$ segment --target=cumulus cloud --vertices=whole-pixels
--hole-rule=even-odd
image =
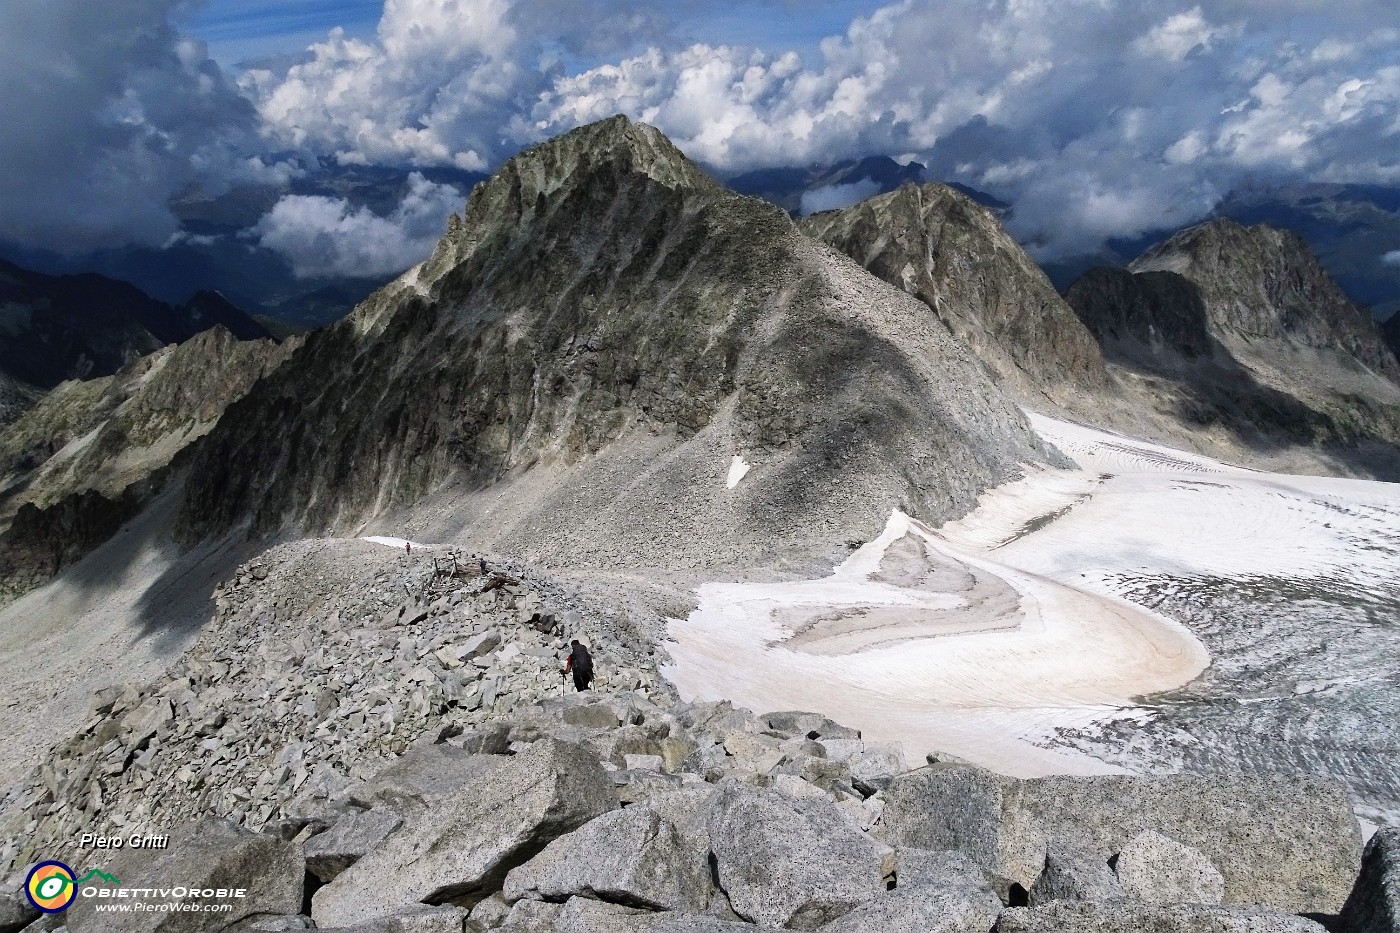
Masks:
[[[345,200],[322,196],[286,195],[249,231],[260,246],[274,251],[289,261],[297,278],[378,277],[395,274],[427,258],[444,229],[448,215],[461,206],[463,194],[454,186],[434,184],[415,171],[409,175],[409,188],[402,201],[389,216],[380,216],[366,207],[355,207]]]
[[[881,191],[880,183],[870,179],[862,179],[854,182],[823,187],[806,192],[801,196],[800,211],[804,216],[822,211],[840,209],[872,197]]]
[[[181,0],[5,0],[0,10],[0,239],[70,253],[126,242],[160,244],[178,228],[166,205],[169,198],[197,180],[225,184],[261,176],[270,166],[255,156],[258,126],[254,107],[227,82],[200,43],[180,35],[169,22]]]
[[[538,138],[617,111],[660,125],[692,156],[728,170],[827,161],[873,151],[914,153],[935,178],[962,180],[1015,204],[1010,226],[1044,260],[1094,248],[1106,237],[1138,235],[1198,220],[1238,183],[1310,180],[1400,182],[1400,81],[1391,54],[1399,38],[1379,1],[1354,0],[1329,6],[1328,34],[1320,36],[1312,0],[1175,2],[1077,0],[939,4],[902,0],[854,21],[843,35],[826,39],[812,62],[787,52],[699,44],[672,51],[657,48],[557,80],[512,130],[517,138]]]
[[[19,92],[0,95],[0,158],[8,170],[0,210],[7,231],[56,243],[119,236],[154,242],[172,233],[165,199],[192,180],[271,176],[281,160],[258,153],[291,151],[307,165],[326,157],[344,164],[489,170],[522,146],[618,112],[658,125],[694,158],[724,171],[831,162],[872,153],[899,153],[929,166],[930,177],[964,182],[1016,205],[1007,223],[1043,259],[1093,248],[1102,237],[1135,235],[1196,220],[1237,185],[1320,180],[1400,184],[1400,69],[1392,0],[1329,0],[1269,0],[894,0],[804,50],[679,39],[667,12],[689,15],[688,37],[719,0],[666,0],[643,11],[623,0],[386,0],[375,35],[359,39],[334,30],[297,60],[243,72],[234,90],[198,47],[171,29],[168,16],[181,0],[124,0],[79,6],[79,0],[11,0],[0,6],[0,77]],[[347,206],[288,201],[284,220],[316,217],[321,229],[353,230],[371,218]],[[752,0],[743,7],[753,16],[801,17],[806,9],[790,0]]]
[[[1400,250],[1396,250],[1387,253],[1382,256],[1382,262],[1388,265],[1400,266]]]
[[[559,72],[557,60],[565,54],[604,54],[639,38],[659,35],[664,21],[656,14],[635,10],[618,0],[387,0],[373,41],[361,41],[336,30],[309,48],[307,59],[282,72],[254,68],[241,78],[242,88],[255,100],[270,132],[282,144],[332,156],[345,164],[453,165],[464,170],[483,171],[508,149],[500,128]]]

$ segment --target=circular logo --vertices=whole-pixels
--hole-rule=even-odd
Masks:
[[[56,861],[46,861],[38,864],[30,872],[27,878],[25,890],[28,899],[35,908],[44,913],[58,913],[68,908],[76,896],[77,890],[73,871],[66,864]]]

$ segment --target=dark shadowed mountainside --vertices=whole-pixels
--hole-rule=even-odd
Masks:
[[[171,306],[153,298],[128,283],[93,274],[51,276],[29,271],[0,260],[0,351],[0,367],[15,379],[47,390],[67,379],[86,379],[109,375],[167,344],[180,343],[209,328],[221,325],[238,339],[257,339],[269,336],[265,329],[218,294],[202,291],[182,306]]]

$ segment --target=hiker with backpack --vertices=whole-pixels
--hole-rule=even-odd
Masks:
[[[593,660],[587,648],[579,640],[575,639],[571,641],[571,650],[562,673],[565,674],[572,673],[576,690],[580,692],[590,689],[594,677]]]

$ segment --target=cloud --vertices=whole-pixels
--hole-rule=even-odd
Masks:
[[[6,0],[0,7],[0,192],[0,239],[71,254],[118,243],[160,244],[178,229],[166,205],[170,197],[200,179],[219,185],[259,176],[268,165],[256,157],[258,125],[255,109],[226,80],[200,43],[178,34],[169,21],[180,0]]]
[[[445,227],[448,215],[462,206],[463,194],[456,187],[431,183],[418,172],[409,175],[409,190],[390,216],[379,216],[366,207],[355,207],[345,200],[323,196],[285,195],[249,232],[259,245],[278,253],[290,262],[297,278],[380,277],[397,273],[427,258]]]
[[[800,211],[804,216],[822,211],[840,209],[877,195],[881,190],[880,183],[870,179],[862,179],[854,182],[829,186],[805,192],[801,198]]]
[[[512,122],[512,135],[530,141],[618,111],[660,126],[691,156],[726,170],[833,161],[874,152],[912,153],[930,167],[930,177],[962,181],[1016,204],[1007,223],[1043,260],[1095,249],[1106,236],[1135,236],[1195,221],[1238,184],[1325,180],[1400,183],[1400,81],[1391,54],[1400,35],[1387,26],[1386,4],[1364,0],[1331,4],[1322,27],[1313,0],[1220,0],[1186,3],[1020,0],[1010,3],[900,1],[852,22],[845,34],[824,40],[817,58],[806,62],[791,52],[698,44],[675,50],[656,48],[555,80],[526,117]]]
[[[478,172],[510,152],[500,129],[560,71],[558,60],[567,55],[612,53],[620,45],[660,34],[664,21],[658,14],[638,11],[617,0],[387,0],[373,41],[349,38],[338,28],[309,48],[306,60],[279,72],[257,68],[242,76],[241,87],[255,101],[270,133],[281,144],[333,157],[345,164],[450,165]]]
[[[170,14],[187,0],[119,0],[94,6],[74,0],[11,0],[0,6],[0,74],[9,93],[0,96],[0,163],[6,167],[0,218],[15,237],[73,250],[112,238],[161,243],[175,230],[164,202],[179,189],[286,175],[285,161],[490,170],[521,147],[618,111],[659,126],[689,155],[724,172],[897,153],[929,165],[929,177],[964,182],[1016,205],[1006,222],[1045,259],[1091,249],[1105,236],[1131,236],[1198,219],[1238,185],[1327,180],[1400,185],[1400,68],[1390,0],[894,0],[813,45],[771,45],[786,20],[795,35],[810,9],[791,0],[748,0],[744,15],[765,18],[764,46],[704,41],[705,17],[733,17],[732,5],[710,0],[665,0],[642,9],[623,0],[387,0],[373,36],[358,38],[334,30],[298,58],[246,70],[233,88],[200,48],[170,27]],[[362,213],[318,206],[320,229],[354,229]],[[290,200],[285,219],[312,217],[313,205]]]
[[[1381,257],[1381,261],[1387,265],[1400,266],[1400,249],[1386,253]]]

